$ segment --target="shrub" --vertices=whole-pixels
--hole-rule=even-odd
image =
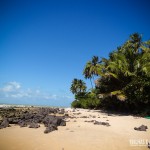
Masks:
[[[76,108],[82,108],[81,103],[79,100],[75,100],[71,103],[71,107]]]
[[[137,112],[142,112],[146,111],[147,113],[149,112],[150,114],[150,91],[149,93],[150,89],[150,80],[149,78],[145,78],[137,77],[139,78],[134,78],[124,89],[124,91],[128,98],[126,101],[126,104],[127,102],[129,107],[132,111]]]
[[[100,106],[100,99],[96,98],[82,98],[79,100],[74,100],[71,105],[73,108],[82,108],[86,109],[91,108],[89,109],[99,108]]]

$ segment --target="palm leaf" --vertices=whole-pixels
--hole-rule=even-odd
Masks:
[[[122,92],[124,91],[118,90],[114,91],[113,92],[112,90],[111,95],[115,95],[117,98],[118,99],[121,101],[127,100],[126,99],[126,95]]]

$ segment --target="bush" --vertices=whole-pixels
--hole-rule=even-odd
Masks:
[[[73,108],[82,108],[86,109],[91,108],[89,109],[98,108],[100,107],[100,99],[98,99],[95,93],[91,92],[90,92],[88,93],[84,94],[86,93],[81,93],[75,96],[76,100],[73,101],[71,105]]]
[[[89,109],[99,108],[100,104],[100,99],[92,98],[88,98],[84,100],[83,99],[82,104],[83,108],[87,108],[85,109],[91,108]]]
[[[108,96],[103,98],[102,97],[100,107],[106,110],[114,111],[123,112],[129,112],[128,106],[127,105],[125,101],[122,101],[118,100],[116,96]]]
[[[83,99],[83,98],[79,100],[74,100],[71,105],[73,108],[82,108],[86,109],[91,108],[89,109],[99,108],[100,104],[100,99],[95,99],[89,98]]]
[[[75,97],[76,100],[79,100],[83,98],[87,98],[88,96],[86,95],[89,95],[85,92],[80,92],[76,94]]]
[[[150,114],[150,91],[149,93],[150,89],[150,79],[148,78],[143,78],[140,77],[133,79],[132,82],[129,83],[124,89],[124,91],[128,98],[126,101],[126,103],[128,103],[129,108],[134,112],[140,113],[141,112],[146,112]]]
[[[71,107],[76,108],[82,108],[81,103],[79,100],[75,100],[71,103]]]

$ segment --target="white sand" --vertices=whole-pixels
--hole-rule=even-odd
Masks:
[[[122,116],[116,115],[108,116],[107,114],[96,111],[91,110],[91,111],[79,109],[81,110],[73,112],[71,109],[67,109],[70,115],[77,117],[73,119],[66,119],[70,120],[65,127],[58,127],[58,131],[54,131],[48,134],[44,134],[45,127],[43,126],[37,129],[25,128],[21,128],[18,126],[14,126],[0,130],[0,150],[148,150],[147,146],[140,146],[138,145],[134,146],[130,144],[130,140],[143,140],[144,143],[146,140],[150,140],[150,120],[142,118],[136,118],[132,116]],[[107,127],[102,125],[95,125],[92,123],[85,122],[86,119],[88,121],[93,120],[109,122],[111,126]],[[138,127],[143,124],[147,125],[149,130],[145,131],[135,131],[133,127]],[[83,116],[89,116],[89,118],[79,118]],[[78,113],[82,113],[78,115],[72,113]],[[97,118],[93,118],[94,115]]]

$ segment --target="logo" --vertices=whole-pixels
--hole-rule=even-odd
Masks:
[[[131,139],[129,140],[130,146],[148,146],[149,149],[150,147],[150,140],[146,139]]]

